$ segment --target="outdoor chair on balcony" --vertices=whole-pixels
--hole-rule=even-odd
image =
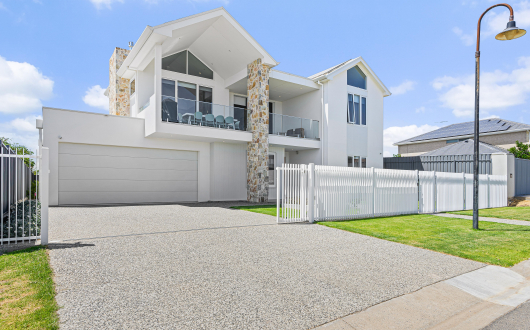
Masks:
[[[212,114],[206,114],[205,117],[205,125],[208,126],[213,127],[215,126],[214,121],[214,115]]]
[[[215,125],[220,128],[224,128],[225,126],[225,121],[224,116],[220,115],[218,115],[215,119]]]
[[[191,124],[196,125],[202,125],[203,121],[203,117],[202,112],[195,112],[195,114],[193,118],[192,119]]]
[[[226,128],[230,128],[231,127],[235,130],[234,118],[230,116],[229,116],[225,118],[225,122]]]
[[[295,137],[304,138],[304,128],[297,128],[295,129],[291,129],[287,130],[287,131],[286,135],[288,136]]]

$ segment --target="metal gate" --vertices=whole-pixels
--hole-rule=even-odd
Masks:
[[[9,146],[1,143],[0,150],[0,245],[24,243],[40,240],[42,244],[48,244],[48,175],[49,170],[48,163],[48,148],[41,148],[35,154],[29,155],[23,152],[19,154]]]
[[[526,195],[530,195],[530,160],[515,158],[515,195],[517,196]]]

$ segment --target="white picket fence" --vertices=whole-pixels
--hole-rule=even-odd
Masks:
[[[279,180],[277,187],[277,219],[279,223],[311,221],[329,221],[421,213],[429,213],[472,209],[473,183],[473,176],[469,174],[437,172],[428,172],[324,166],[286,164],[276,169]],[[507,180],[506,176],[479,175],[479,208],[500,207],[507,205]]]

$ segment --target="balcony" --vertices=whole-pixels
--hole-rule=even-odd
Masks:
[[[279,114],[271,113],[269,116],[269,134],[272,135],[301,138],[306,139],[319,140],[319,121],[310,119],[302,118]]]
[[[180,98],[176,99],[172,97],[163,96],[162,103],[162,122],[175,123],[218,128],[221,129],[228,129],[242,131],[246,131],[246,109],[237,107],[233,107],[192,100]]]

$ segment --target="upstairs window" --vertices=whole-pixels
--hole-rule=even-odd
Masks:
[[[347,161],[348,159],[347,164],[348,162],[348,167],[353,167],[353,157],[349,156],[348,155]]]
[[[347,72],[347,83],[349,86],[358,87],[356,88],[366,89],[366,75],[362,72],[358,66],[354,66],[356,67],[350,68]]]
[[[192,75],[209,79],[213,79],[213,71],[210,69],[195,56],[190,52],[186,50],[172,55],[167,56],[162,59],[162,69],[170,71],[175,72]]]
[[[366,125],[366,98],[361,96],[357,95],[348,94],[348,101],[347,122],[352,124],[361,125]]]

